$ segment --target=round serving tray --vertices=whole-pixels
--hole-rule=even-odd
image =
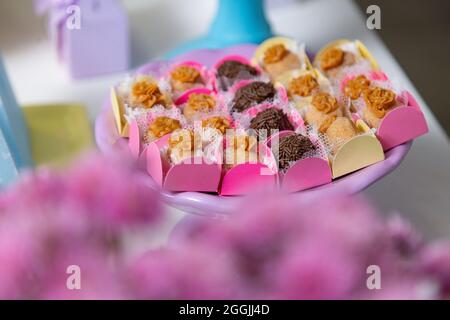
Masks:
[[[319,187],[290,194],[291,201],[301,201],[313,197],[331,193],[354,194],[366,188],[395,169],[405,157],[412,145],[412,141],[391,149],[385,153],[385,160],[337,179],[330,183]],[[225,197],[217,195],[197,192],[185,192],[175,193],[161,190],[163,200],[169,205],[186,212],[204,215],[223,215],[231,211],[239,205],[244,197]],[[208,67],[212,67],[216,61],[227,55],[239,55],[249,58],[253,56],[256,46],[252,45],[240,45],[226,49],[216,50],[197,50],[182,54],[170,61],[155,61],[141,67],[135,72],[157,74],[164,70],[171,62],[186,60],[192,60],[203,64]],[[97,144],[101,151],[107,153],[125,151],[127,147],[126,139],[120,137],[116,127],[112,110],[109,100],[107,100],[95,123],[95,135]],[[149,177],[149,187],[157,189],[150,176]]]

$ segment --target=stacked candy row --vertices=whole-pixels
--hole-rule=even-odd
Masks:
[[[260,189],[280,187],[291,192],[302,190],[328,183],[333,179],[383,160],[385,151],[425,133],[427,128],[423,115],[411,95],[395,86],[378,68],[377,64],[368,51],[360,42],[344,40],[334,42],[321,49],[311,64],[304,48],[291,39],[277,37],[266,41],[258,47],[251,62],[242,56],[226,56],[210,68],[194,61],[184,61],[168,65],[166,69],[150,74],[139,74],[122,82],[112,90],[112,104],[119,133],[128,139],[133,156],[144,159],[148,173],[162,186],[171,191],[191,191],[218,192],[223,195],[245,194]]]

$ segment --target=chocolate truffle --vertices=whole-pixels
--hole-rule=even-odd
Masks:
[[[279,145],[278,154],[279,152],[278,161],[279,167],[281,171],[286,170],[290,165],[290,163],[294,162],[300,159],[308,152],[316,150],[316,148],[309,138],[303,135],[299,134],[294,134],[280,138]]]
[[[250,128],[256,131],[263,129],[267,130],[267,136],[271,135],[270,134],[270,130],[277,130],[281,131],[286,130],[294,130],[294,129],[287,116],[283,111],[275,108],[269,108],[257,114],[250,122]]]
[[[253,67],[249,65],[239,62],[240,61],[229,60],[220,65],[217,71],[218,76],[221,89],[226,91],[231,86],[238,80],[243,80],[250,79],[258,75],[258,71]]]
[[[257,81],[251,83],[244,86],[237,90],[233,103],[232,112],[243,112],[254,104],[258,104],[268,100],[273,99],[276,93],[274,86],[270,83],[266,83]]]

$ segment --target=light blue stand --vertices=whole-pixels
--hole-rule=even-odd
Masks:
[[[0,187],[4,186],[12,182],[17,176],[19,170],[31,166],[32,162],[30,153],[27,128],[24,119],[23,114],[17,103],[10,84],[8,80],[6,72],[1,56],[0,57]]]
[[[218,12],[208,34],[205,36],[187,43],[179,47],[167,54],[166,58],[171,58],[177,55],[191,50],[208,48],[213,49],[217,49],[239,44],[248,43],[259,43],[272,36],[271,28],[266,18],[264,10],[264,0],[219,0]]]

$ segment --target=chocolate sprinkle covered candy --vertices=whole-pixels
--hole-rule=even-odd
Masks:
[[[258,71],[251,66],[240,62],[239,61],[229,60],[220,65],[217,71],[220,77],[226,77],[232,79],[248,79],[258,75]]]
[[[281,110],[274,108],[269,108],[257,114],[250,122],[250,128],[256,131],[263,129],[267,130],[267,136],[271,135],[270,134],[270,130],[274,130],[276,129],[280,131],[287,130],[294,130],[294,128],[290,122],[286,114]]]
[[[270,99],[273,99],[276,93],[274,86],[270,83],[266,83],[257,81],[251,83],[244,86],[237,90],[233,103],[232,112],[243,112],[254,104],[261,103]]]
[[[285,170],[289,167],[291,163],[296,161],[300,159],[308,152],[316,150],[316,148],[309,138],[303,135],[299,134],[294,134],[280,138],[279,145],[278,154],[279,152],[278,160],[278,164],[281,171]]]
[[[238,80],[245,80],[250,79],[258,75],[258,71],[253,67],[249,65],[239,62],[240,61],[229,60],[220,65],[217,71],[219,79],[220,86],[222,90],[226,91],[230,87]]]

